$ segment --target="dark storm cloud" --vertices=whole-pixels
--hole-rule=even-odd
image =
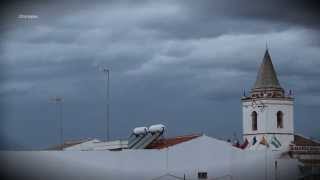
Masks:
[[[222,0],[214,1],[208,0],[201,3],[193,1],[164,1],[160,3],[155,3],[151,1],[135,1],[134,3],[130,1],[95,1],[95,3],[84,1],[73,1],[62,3],[55,3],[51,1],[33,1],[17,2],[8,6],[3,11],[13,15],[4,16],[12,22],[18,23],[17,16],[24,12],[31,14],[35,14],[39,16],[38,22],[64,28],[65,34],[62,31],[50,34],[49,40],[64,41],[72,40],[75,34],[75,28],[92,28],[97,26],[96,17],[92,18],[89,16],[96,10],[98,13],[101,8],[106,12],[116,9],[127,8],[128,12],[133,11],[138,7],[145,6],[158,7],[165,11],[169,9],[170,14],[162,16],[156,16],[139,23],[142,28],[149,28],[159,32],[162,37],[173,38],[197,38],[218,36],[227,33],[264,33],[270,31],[280,31],[285,29],[289,26],[303,26],[318,29],[319,25],[318,17],[319,13],[317,4],[313,0],[301,2],[297,0],[291,1],[237,1],[233,0],[221,1]],[[73,16],[74,14],[81,15],[82,18],[72,19],[65,24],[64,17]],[[122,23],[122,20],[115,16],[114,21]],[[41,42],[41,38],[33,40]],[[96,14],[104,16],[101,12]],[[66,35],[70,31],[70,35]],[[76,22],[71,21],[76,19]],[[165,7],[160,5],[166,5]]]
[[[219,14],[224,15],[230,17],[234,17],[248,19],[256,19],[270,21],[274,21],[283,22],[287,24],[307,26],[313,28],[319,28],[319,3],[315,0],[308,0],[304,1],[296,0],[288,0],[278,1],[274,0],[268,1],[253,1],[245,0],[241,1],[233,0],[229,0],[225,1],[205,1],[202,3],[197,3],[194,1],[187,1],[191,12],[195,12],[199,16],[205,18],[210,19],[210,14]]]
[[[209,0],[200,2],[192,1],[174,1],[179,7],[180,13],[172,17],[160,17],[151,19],[148,21],[144,22],[143,27],[157,30],[161,30],[163,36],[169,38],[190,38],[213,37],[228,33],[232,34],[233,33],[265,33],[269,31],[281,31],[290,27],[305,27],[318,30],[319,28],[319,5],[314,0],[304,1],[295,0],[291,1],[287,0],[283,1],[241,1],[233,0],[221,1],[223,0],[213,1]]]
[[[4,127],[9,139],[21,142],[27,147],[34,146],[39,147],[56,143],[54,109],[48,98],[58,95],[65,98],[65,113],[67,138],[102,137],[104,133],[105,105],[105,76],[98,68],[105,67],[111,68],[111,115],[114,137],[126,137],[133,127],[162,122],[168,126],[172,135],[194,132],[203,132],[225,138],[234,131],[240,133],[241,123],[239,101],[244,89],[248,92],[253,85],[264,51],[266,40],[282,85],[287,89],[294,89],[299,99],[298,118],[310,112],[314,122],[316,116],[316,112],[301,107],[319,107],[320,103],[319,91],[320,85],[317,79],[319,75],[319,50],[317,46],[319,29],[316,9],[312,2],[299,3],[298,1],[200,1],[127,1],[72,1],[65,2],[43,1],[25,1],[6,4],[3,10],[1,53],[1,73],[5,74],[0,77],[2,82],[0,93],[3,98],[0,104],[6,108]],[[314,135],[316,131],[312,126],[298,126],[299,130]],[[45,137],[26,142],[26,137],[30,139],[39,136],[34,128],[41,128]],[[18,19],[19,14],[38,15],[36,19]],[[231,129],[223,130],[226,122]]]

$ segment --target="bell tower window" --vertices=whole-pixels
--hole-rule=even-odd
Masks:
[[[252,130],[255,131],[257,130],[257,112],[255,111],[253,111],[251,115],[252,121]]]
[[[278,111],[277,114],[277,128],[283,128],[283,115],[282,111]]]

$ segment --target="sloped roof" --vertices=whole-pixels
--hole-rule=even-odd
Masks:
[[[320,142],[318,142],[309,138],[305,137],[304,137],[300,135],[295,134],[294,137],[294,144],[297,146],[320,146]]]
[[[46,149],[47,150],[59,150],[70,147],[76,145],[86,142],[93,140],[91,139],[87,138],[89,139],[70,140],[66,141],[61,145],[62,144],[56,145],[55,145]]]
[[[266,49],[265,54],[261,65],[259,70],[255,84],[253,89],[270,88],[281,88],[280,84],[278,80],[277,75],[275,70],[269,53],[267,48],[267,51]]]
[[[189,141],[202,135],[200,134],[193,134],[189,135],[179,136],[172,138],[165,138],[157,140],[153,142],[146,147],[146,149],[162,149],[167,147],[176,145],[184,142]]]

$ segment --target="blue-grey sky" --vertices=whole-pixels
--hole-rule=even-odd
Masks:
[[[2,7],[1,38],[1,82],[0,86],[1,130],[2,148],[27,149],[43,148],[59,143],[59,123],[56,116],[56,107],[49,99],[54,96],[63,96],[63,115],[65,139],[94,138],[103,138],[105,133],[106,109],[106,90],[105,77],[98,67],[110,67],[110,103],[111,139],[126,138],[134,127],[162,123],[168,126],[168,136],[193,133],[202,133],[219,138],[232,138],[234,131],[240,137],[242,130],[242,119],[240,99],[245,88],[248,92],[252,87],[267,44],[281,84],[286,90],[293,89],[295,98],[295,132],[320,139],[320,82],[320,47],[318,6],[311,1],[287,1],[207,0],[202,1],[186,0],[140,1],[119,0],[113,1],[33,1],[11,2]],[[21,18],[21,15],[33,15],[37,18]]]

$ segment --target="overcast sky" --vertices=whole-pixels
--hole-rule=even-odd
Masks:
[[[169,136],[193,133],[202,133],[219,138],[231,138],[235,132],[239,138],[242,132],[242,118],[240,98],[245,90],[251,90],[267,44],[282,87],[287,90],[293,89],[295,98],[295,132],[320,139],[320,82],[320,44],[319,31],[320,27],[318,6],[312,1],[305,0],[303,4],[296,0],[285,1],[203,0],[120,1],[74,1],[62,2],[30,1],[9,3],[1,7],[1,76],[0,80],[1,132],[2,148],[43,148],[59,143],[59,123],[57,119],[56,106],[49,99],[54,96],[63,96],[63,115],[65,139],[94,138],[103,138],[105,133],[106,111],[106,83],[104,75],[98,67],[110,67],[110,103],[111,135],[112,139],[127,138],[134,127],[161,123],[167,126]],[[27,18],[20,18],[25,15],[33,15],[33,19]]]

